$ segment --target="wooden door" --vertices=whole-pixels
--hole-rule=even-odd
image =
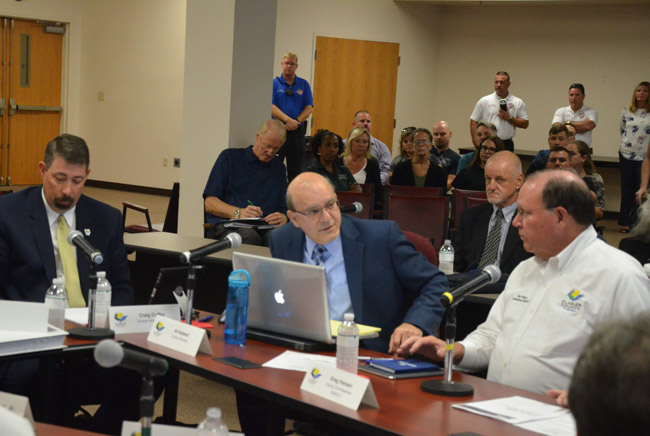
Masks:
[[[2,18],[3,25],[2,60],[2,99],[5,108],[2,112],[1,128],[0,185],[18,185],[37,184],[41,182],[37,169],[37,163],[42,159],[47,142],[60,133],[61,117],[61,95],[63,26],[57,24],[7,18]]]
[[[312,134],[318,129],[326,128],[335,132],[345,138],[350,131],[354,113],[363,108],[372,115],[372,134],[392,148],[394,126],[397,76],[399,60],[399,44],[382,42],[325,37],[317,37],[313,84],[314,92],[314,105]]]

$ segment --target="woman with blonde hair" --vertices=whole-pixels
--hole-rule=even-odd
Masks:
[[[358,184],[372,184],[374,188],[375,209],[380,209],[380,203],[383,196],[383,186],[381,182],[379,163],[375,156],[370,152],[370,134],[367,129],[360,127],[355,127],[349,133],[346,142],[345,149],[340,158],[339,162],[349,169]]]

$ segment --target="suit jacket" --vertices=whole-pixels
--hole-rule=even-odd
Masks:
[[[467,209],[461,214],[460,225],[457,231],[453,245],[455,250],[454,267],[455,272],[465,272],[477,268],[485,245],[489,229],[489,221],[494,208],[490,203]],[[517,230],[511,223],[509,227],[500,261],[500,268],[503,274],[510,274],[515,267],[522,261],[533,255],[525,251]]]
[[[423,257],[404,236],[395,222],[380,220],[362,220],[342,214],[340,232],[348,284],[356,322],[382,328],[379,338],[364,341],[365,348],[384,352],[388,350],[389,340],[395,328],[404,322],[416,325],[426,334],[433,334],[442,318],[444,311],[440,303],[440,296],[449,289],[445,275]],[[270,247],[273,256],[287,260],[302,262],[305,239],[303,231],[289,223],[271,232]]]
[[[43,203],[40,186],[26,189],[0,198],[0,299],[40,302],[44,301],[45,292],[56,275],[56,264],[53,245],[45,207]],[[97,269],[106,271],[108,279],[112,286],[112,305],[133,304],[133,292],[124,242],[121,214],[118,210],[98,201],[82,195],[76,205],[76,227],[93,246],[102,252],[105,261]],[[87,302],[90,265],[85,255],[77,249],[77,262],[82,292]]]
[[[415,186],[415,180],[411,160],[405,160],[396,165],[390,180],[390,184],[405,186]],[[432,162],[431,163],[425,179],[424,187],[441,187],[445,193],[447,184],[447,173],[443,168]]]

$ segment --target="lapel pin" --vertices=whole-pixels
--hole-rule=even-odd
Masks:
[[[85,236],[87,236],[87,237],[91,235],[91,230],[89,228],[85,228],[84,231]]]

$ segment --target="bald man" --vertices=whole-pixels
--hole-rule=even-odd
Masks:
[[[650,280],[639,263],[630,256],[598,239],[592,224],[594,217],[594,202],[586,185],[574,172],[566,170],[543,170],[526,179],[519,193],[518,212],[514,221],[526,250],[535,256],[521,263],[509,277],[505,290],[496,300],[486,321],[464,339],[454,345],[454,362],[464,369],[472,371],[488,368],[487,379],[539,393],[552,389],[567,389],[579,354],[596,327],[611,320],[628,318],[650,310]],[[433,337],[407,339],[397,352],[403,355],[420,353],[437,361],[444,359],[445,342]]]
[[[434,334],[444,312],[440,304],[441,294],[449,289],[446,277],[408,242],[395,222],[384,220],[363,220],[341,214],[335,192],[327,180],[317,173],[305,172],[295,178],[288,187],[287,200],[289,223],[273,231],[270,240],[270,248],[274,257],[317,265],[317,251],[324,247],[324,266],[327,277],[329,306],[331,319],[342,320],[345,312],[353,312],[357,322],[382,328],[379,338],[364,341],[363,347],[393,354],[403,341],[410,337]]]

